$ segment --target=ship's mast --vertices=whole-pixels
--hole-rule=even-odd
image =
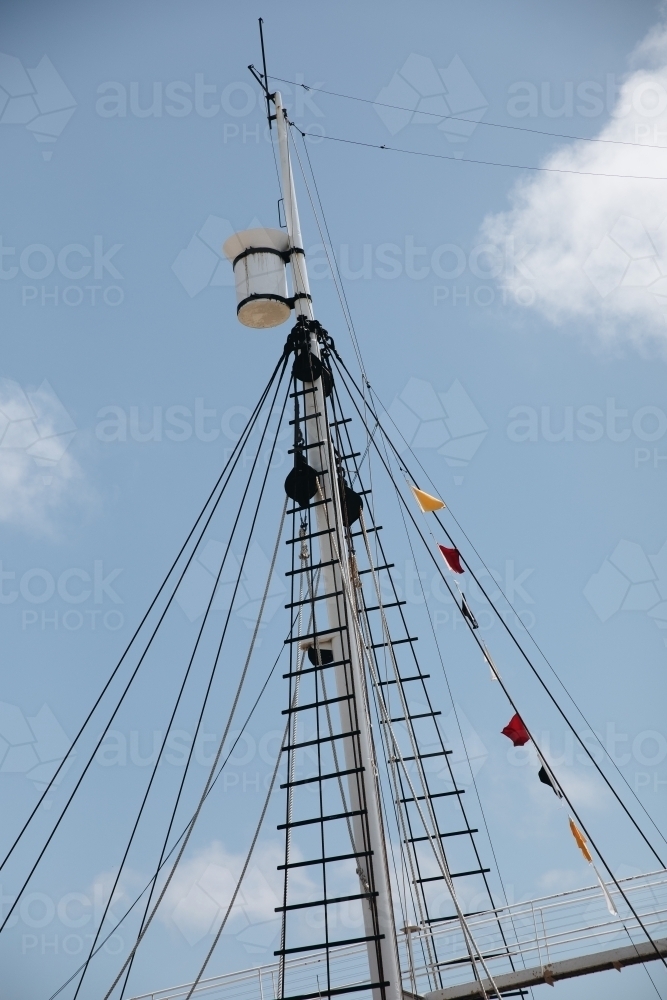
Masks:
[[[308,450],[308,462],[319,474],[322,495],[329,500],[315,507],[320,543],[321,562],[326,565],[322,570],[322,594],[342,595],[342,601],[333,596],[325,601],[330,629],[342,628],[345,623],[341,608],[351,628],[333,633],[332,649],[335,661],[349,661],[357,700],[356,707],[346,700],[340,701],[342,732],[358,730],[358,751],[361,758],[364,803],[360,802],[359,782],[348,780],[351,811],[366,812],[365,830],[370,849],[375,899],[366,899],[363,904],[364,922],[367,935],[380,940],[368,946],[370,969],[374,982],[388,982],[384,996],[396,1000],[402,993],[395,921],[392,902],[386,845],[380,805],[379,779],[372,734],[365,676],[353,627],[358,614],[354,602],[354,585],[348,551],[338,551],[345,532],[329,533],[331,523],[342,527],[341,484],[336,469],[334,448],[326,413],[323,380],[318,378],[304,397],[308,443],[315,446]],[[294,184],[287,120],[280,92],[274,95],[283,196],[288,237],[296,316],[312,322],[314,317]],[[342,662],[335,670],[338,695],[343,697],[349,688]],[[342,740],[347,768],[354,769],[356,761],[353,739]],[[369,888],[368,862],[362,858],[357,868],[362,892]],[[309,330],[310,352],[319,360],[320,350],[316,329]],[[363,843],[362,817],[354,816],[353,825],[356,843]],[[378,998],[383,991],[375,990]]]

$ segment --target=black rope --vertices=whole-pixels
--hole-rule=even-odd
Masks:
[[[280,386],[279,379],[260,438],[257,450],[230,534],[229,538],[193,648],[170,719],[168,724],[138,813],[127,844],[96,934],[91,946],[82,975],[72,1000],[77,1000],[81,988],[94,950],[123,871],[130,850],[142,816],[179,706],[209,617],[219,583],[241,515],[244,503],[249,490],[273,412],[273,408]],[[188,759],[189,764],[217,665],[217,659],[210,676],[202,708]],[[243,574],[244,563],[240,564],[234,594],[234,598]],[[174,810],[177,809],[187,771],[187,767],[183,775]],[[171,829],[170,823],[160,861],[161,861]],[[232,600],[225,625],[225,633],[233,605]],[[269,459],[269,463],[275,449],[275,440]],[[121,993],[122,997],[127,982],[127,978]],[[258,507],[262,497],[261,492]]]
[[[194,734],[168,828],[163,841],[158,867],[161,866],[181,798],[192,759],[197,738],[208,702],[221,651],[230,621],[238,589],[240,585],[246,561],[269,473],[271,469],[271,460],[274,454],[287,401],[286,397],[279,417],[256,507],[243,554],[217,652],[208,682],[196,725]],[[218,582],[231,545],[231,535],[230,541],[224,554],[221,565],[206,613],[211,609]],[[141,935],[147,916],[155,887],[155,883],[151,889],[138,933]],[[129,965],[121,991],[121,998],[127,986],[135,956],[133,955]],[[262,436],[263,441],[273,410],[278,390],[277,388]],[[247,492],[247,486],[239,505],[239,511],[233,527],[232,534],[238,522]],[[255,469],[261,450],[261,440],[250,472],[249,483]],[[283,518],[281,518],[280,531],[282,528]]]
[[[96,948],[95,955],[99,952],[123,923],[147,891],[154,885],[159,874],[185,835],[192,821],[192,816],[144,888],[130,905],[123,915]],[[240,741],[250,720],[254,713],[285,650],[284,645],[275,660],[264,682],[254,703],[245,719],[239,732],[232,744],[227,755],[218,770],[207,793],[207,797],[212,791]],[[83,968],[84,962],[48,999],[54,1000],[76,977]]]
[[[587,137],[556,133],[521,126],[464,118],[458,115],[443,115],[436,112],[427,112],[419,110],[419,114],[434,118],[438,120],[452,120],[458,122],[464,122],[479,126],[491,127],[524,132],[556,138],[562,138],[571,140],[630,146],[635,146],[641,148],[667,149],[667,147],[653,144],[632,142],[623,140],[604,139],[596,137]],[[303,83],[299,83],[282,78],[271,76],[274,80],[303,88],[304,90],[373,105],[375,107],[383,107],[394,110],[414,112],[415,108],[405,108],[352,95],[343,94],[326,90],[319,87],[313,88]]]
[[[391,146],[323,134],[317,137],[325,140],[338,142],[343,144],[388,151],[459,163],[464,163],[552,173],[615,179],[650,180],[667,181],[667,176],[618,174],[604,172],[584,171],[571,169],[520,164],[506,163],[453,156]],[[304,137],[308,134],[299,129]]]
[[[167,613],[179,586],[197,550],[199,544],[215,512],[223,494],[224,489],[216,499],[206,520],[196,543],[183,569],[176,585],[141,656],[130,677],[113,712],[83,770],[69,798],[57,820],[13,903],[0,926],[0,934],[2,933],[27,886],[56,832],[97,753],[106,735],[144,660],[162,622]],[[279,367],[287,362],[282,358],[272,375],[269,388],[273,381]],[[238,462],[241,452],[239,452],[231,469],[225,487],[229,481],[231,473]],[[94,707],[83,726],[77,735],[77,740],[94,710]],[[102,694],[107,689],[112,678],[109,679]],[[20,834],[11,850],[13,850],[21,836]],[[120,661],[112,675],[116,673],[120,665]],[[96,702],[96,706],[102,698],[101,694]],[[30,821],[30,818],[24,826],[24,831]],[[202,514],[200,515],[196,523],[200,522]],[[31,817],[36,813],[34,809]]]
[[[573,813],[609,875],[663,965],[667,968],[667,962],[611,870],[607,862],[561,784],[555,777],[550,767],[551,774],[558,785],[558,789]],[[384,459],[377,444],[374,442],[376,450],[398,496],[435,566],[441,578],[455,602],[460,607],[448,581],[428,541],[424,536],[413,514],[401,492],[390,468]],[[512,708],[524,719],[501,677],[496,672],[496,677]],[[486,659],[485,649],[465,615],[462,614],[472,636],[484,658]],[[341,373],[341,378],[363,423],[363,417]],[[539,748],[527,726],[525,727],[535,747]],[[359,390],[352,379],[355,389]],[[340,365],[345,368],[343,361]]]
[[[526,652],[495,605],[491,600],[483,585],[463,555],[461,555],[465,566],[470,573],[472,578],[483,593],[497,617],[537,679],[589,758],[633,825],[653,854],[663,869],[665,864],[605,774],[588,747],[577,732],[573,724],[560,705]],[[412,475],[370,406],[369,410],[380,425],[383,436],[396,456],[400,464],[416,484],[417,480]],[[435,511],[436,518],[451,545],[455,546],[455,542]],[[338,360],[351,380],[357,392],[361,394],[352,377],[339,355],[335,354]]]
[[[238,461],[242,448],[245,446],[282,361],[282,358],[274,370],[256,406],[242,435],[233,450],[205,503],[154,597],[104,686],[70,745],[68,752],[54,773],[14,841],[0,864],[0,872],[9,859],[66,763],[70,758],[74,749],[122,664],[152,610],[198,526],[218,488],[228,470],[230,475]],[[229,482],[229,475],[227,481],[223,486],[220,497]],[[195,552],[202,535],[195,545]]]
[[[177,857],[150,915],[142,921],[142,925],[130,954],[105,996],[104,1000],[110,996],[127,967],[131,964],[140,945],[153,920],[182,857],[197,819],[199,816],[214,777],[215,770],[242,690],[250,660],[250,653],[243,669],[223,735],[211,770],[191,823],[186,834]],[[231,602],[222,636],[217,649],[212,672],[206,694],[206,700],[209,694],[214,674],[218,664],[228,625],[241,578],[240,572],[231,600]],[[271,464],[269,459],[262,484],[260,495],[251,524],[247,542],[241,562],[242,571],[250,546],[255,525],[257,520],[265,486],[271,470]],[[280,425],[286,408],[289,392],[288,388],[277,425],[272,448],[272,455],[280,432]],[[285,350],[284,358],[283,375],[288,359],[288,354]],[[190,751],[190,758],[194,750],[194,741]]]

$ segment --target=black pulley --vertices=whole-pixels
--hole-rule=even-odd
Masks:
[[[296,452],[294,467],[287,476],[284,484],[286,495],[301,507],[307,507],[310,500],[318,493],[317,473],[306,461],[300,452]]]
[[[334,659],[334,655],[331,649],[312,646],[308,648],[308,658],[311,663],[316,666],[331,663]]]
[[[306,348],[301,348],[296,355],[293,365],[292,371],[294,376],[301,381],[306,382],[311,382],[315,381],[321,377],[323,367],[319,358]]]
[[[344,524],[348,527],[359,519],[363,508],[363,504],[362,497],[357,493],[344,481],[339,480],[342,512]]]
[[[329,397],[331,395],[333,388],[333,377],[330,371],[326,366],[322,365],[322,386],[325,397]]]

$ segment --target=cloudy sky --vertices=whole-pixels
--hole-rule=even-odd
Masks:
[[[620,767],[607,769],[658,847],[667,848],[637,803],[664,829],[667,761],[663,671],[667,652],[667,392],[667,20],[658,2],[408,2],[315,4],[147,3],[7,2],[1,8],[0,123],[3,163],[0,292],[4,335],[0,376],[0,619],[3,641],[3,684],[0,700],[0,799],[8,847],[108,677],[191,526],[279,356],[289,325],[256,333],[237,324],[232,274],[220,247],[231,233],[255,224],[278,226],[276,173],[261,100],[246,65],[260,62],[256,17],[265,18],[269,63],[310,158],[369,379],[382,405],[471,541],[449,522],[461,551],[493,580],[493,600],[510,603],[583,712],[577,715],[543,659],[539,667],[572,713],[579,734],[592,727]],[[202,613],[239,492],[211,528],[154,653],[28,889],[31,896],[2,935],[3,998],[49,997],[75,969],[97,930]],[[422,635],[432,615],[507,893],[518,900],[587,884],[591,876],[566,831],[566,818],[526,754],[512,753],[500,731],[512,714],[456,621],[426,554],[411,554],[397,509],[388,502],[381,521],[415,633]],[[238,873],[272,767],[286,695],[278,668],[213,796],[130,980],[129,996],[187,981],[197,971]],[[473,589],[469,597],[494,657],[616,873],[630,876],[657,864],[605,792]],[[229,666],[208,708],[183,818],[201,787],[262,594],[282,503],[288,444],[283,434],[236,611]],[[278,802],[274,803],[234,916],[208,971],[210,975],[274,960]],[[148,820],[110,906],[119,916],[147,881],[193,729],[204,681],[203,665],[180,710]],[[5,913],[112,710],[102,706],[83,745],[0,881]],[[317,314],[352,367],[357,364],[307,193],[299,179],[303,229]],[[286,559],[281,550],[242,720],[283,645]],[[565,998],[655,996],[642,969],[558,985]],[[109,943],[80,996],[103,996],[131,941],[122,934]],[[465,753],[439,663],[431,672],[448,739],[462,761]],[[213,627],[225,619],[229,570],[212,611]],[[664,993],[667,979],[655,966],[651,972]]]

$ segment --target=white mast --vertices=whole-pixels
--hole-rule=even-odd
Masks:
[[[391,1000],[401,1000],[402,989],[385,838],[380,806],[378,775],[372,737],[364,671],[354,633],[356,610],[353,601],[354,589],[346,552],[337,550],[336,535],[324,533],[320,537],[321,562],[333,562],[321,570],[325,593],[335,594],[343,591],[349,629],[349,649],[343,648],[342,633],[335,633],[332,645],[335,662],[349,656],[357,699],[357,717],[353,719],[350,701],[340,701],[342,731],[360,730],[359,743],[363,771],[362,776],[376,896],[376,907],[382,970],[378,969],[376,942],[369,942],[368,950],[371,975],[374,982],[387,981],[386,995]],[[309,443],[324,442],[324,447],[309,449],[308,463],[319,472],[323,495],[332,499],[315,507],[318,530],[325,531],[330,524],[343,524],[338,476],[332,474],[336,467],[330,428],[324,416],[326,411],[322,378],[312,384],[316,391],[304,395]],[[286,118],[280,91],[272,95],[275,105],[283,196],[290,251],[296,314],[310,320],[314,318],[292,171]],[[336,598],[325,601],[331,629],[344,625]],[[363,900],[364,923],[368,937],[374,934],[372,899]],[[348,779],[350,810],[360,809],[357,786],[354,779]],[[334,668],[339,696],[346,695],[345,665]],[[355,765],[353,740],[346,738],[343,742],[347,768]],[[363,826],[361,817],[355,816],[352,821],[356,844],[363,844]],[[357,868],[362,891],[368,891],[368,878],[364,868],[366,861],[362,857]],[[319,359],[320,348],[315,331],[310,333],[310,351]],[[381,991],[375,990],[374,995],[379,999]]]

